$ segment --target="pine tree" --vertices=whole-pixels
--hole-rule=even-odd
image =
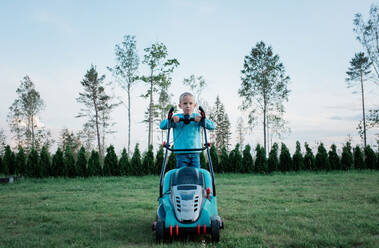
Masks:
[[[297,141],[296,144],[296,150],[294,154],[292,159],[293,161],[293,167],[295,171],[299,171],[304,169],[304,159],[301,150],[301,146],[299,141]]]
[[[366,166],[363,159],[363,155],[361,150],[359,146],[358,145],[353,149],[353,153],[354,159],[353,157],[354,163],[354,168],[357,169],[366,169]]]
[[[124,148],[121,154],[120,161],[119,159],[119,164],[120,172],[121,176],[126,176],[130,175],[129,162],[128,155],[126,149],[127,148]]]
[[[43,146],[41,151],[40,154],[39,165],[41,172],[41,177],[46,177],[50,176],[49,173],[51,169],[51,167],[50,156],[46,146]]]
[[[63,154],[62,150],[59,147],[53,157],[52,164],[52,168],[51,175],[56,177],[57,176],[61,177],[65,175],[65,168]]]
[[[229,172],[230,165],[229,164],[229,157],[227,152],[226,147],[222,147],[221,150],[220,163],[219,168],[220,166],[220,171],[224,173],[227,172]]]
[[[254,168],[254,164],[253,159],[251,153],[251,147],[248,143],[243,150],[242,168],[241,172],[244,173],[252,173]]]
[[[256,147],[255,152],[256,150],[256,158],[254,170],[257,173],[265,173],[268,169],[266,154],[264,147],[262,147],[258,144]]]
[[[305,146],[306,152],[304,156],[304,166],[305,170],[313,170],[315,167],[315,159],[312,150],[306,142],[304,146]]]
[[[98,152],[94,150],[92,150],[90,157],[88,161],[88,175],[91,176],[100,176],[102,175],[102,171],[100,163],[100,157]]]
[[[229,165],[227,169],[228,169],[227,172],[235,172],[235,151],[234,149],[230,151],[228,159],[228,165]]]
[[[13,174],[14,172],[14,160],[13,158],[11,149],[9,145],[8,144],[5,148],[5,152],[3,157],[2,166],[2,173],[6,175]]]
[[[281,143],[281,150],[279,158],[279,165],[280,171],[284,172],[287,171],[291,171],[293,170],[292,165],[292,161],[291,156],[289,150],[285,144],[283,143]]]
[[[160,146],[158,151],[157,152],[155,162],[155,174],[159,175],[161,172],[163,164],[164,158],[164,153],[163,146]]]
[[[365,159],[365,163],[367,168],[370,169],[375,169],[376,158],[376,154],[375,153],[370,146],[371,145],[367,145],[364,149]]]
[[[278,154],[278,148],[279,148],[277,143],[274,143],[269,153],[268,164],[268,172],[270,173],[278,170],[279,163]]]
[[[131,160],[132,174],[133,175],[142,175],[142,169],[141,156],[139,148],[139,144],[137,143],[135,146],[134,152]]]
[[[64,176],[69,177],[74,177],[77,175],[75,166],[75,162],[70,146],[67,145],[65,150],[64,153]]]
[[[87,175],[87,161],[85,148],[82,146],[79,151],[78,154],[76,164],[77,176],[84,177],[88,176]]]
[[[352,168],[353,166],[353,158],[351,150],[351,146],[350,142],[348,142],[343,146],[342,150],[341,163],[341,169],[344,170],[348,170]]]
[[[3,169],[2,165],[3,167],[2,162],[2,157],[0,153],[0,176],[2,173]]]
[[[215,146],[211,146],[210,151],[210,155],[212,162],[213,168],[215,173],[217,173],[221,172],[219,165],[219,161],[216,147]]]
[[[26,166],[26,156],[24,150],[21,146],[19,146],[17,155],[16,156],[15,162],[16,166],[16,174],[19,175],[23,175],[25,174]]]
[[[332,144],[330,148],[331,149],[328,153],[329,161],[331,170],[339,170],[341,169],[341,165],[339,155],[338,157],[336,145]]]
[[[33,148],[32,149],[28,156],[27,161],[27,176],[30,177],[40,177],[39,160],[38,152]]]
[[[118,161],[117,156],[114,150],[114,146],[112,145],[110,145],[107,149],[105,159],[104,157],[103,174],[105,176],[118,176],[120,175],[120,171],[118,167]]]
[[[318,152],[317,152],[315,160],[316,170],[325,170],[329,171],[330,169],[330,165],[327,152],[323,144],[324,143],[320,143],[320,144],[318,147]]]

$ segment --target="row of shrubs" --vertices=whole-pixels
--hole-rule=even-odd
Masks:
[[[131,159],[124,148],[119,160],[112,145],[107,148],[106,154],[102,162],[97,151],[87,153],[83,147],[75,155],[68,145],[63,152],[59,147],[52,157],[45,147],[39,152],[33,149],[27,154],[21,146],[16,154],[7,145],[3,157],[0,156],[0,174],[42,178],[47,177],[77,177],[100,176],[139,176],[151,174],[160,174],[164,158],[164,152],[162,147],[154,154],[152,145],[142,156],[137,143]],[[255,159],[252,157],[251,145],[246,145],[242,152],[238,143],[233,150],[229,152],[224,148],[218,151],[214,146],[209,150],[213,167],[216,173],[266,173],[308,170],[321,171],[359,169],[379,169],[379,156],[367,145],[363,150],[357,145],[353,150],[349,141],[343,146],[341,155],[337,155],[337,147],[333,144],[328,152],[321,142],[315,156],[309,145],[305,142],[305,151],[303,155],[299,142],[297,142],[295,154],[291,155],[286,145],[282,143],[279,152],[279,145],[274,143],[267,159],[265,149],[258,144],[255,149]],[[167,163],[167,171],[176,167],[175,154],[170,153]],[[201,167],[209,169],[205,153],[200,153]]]

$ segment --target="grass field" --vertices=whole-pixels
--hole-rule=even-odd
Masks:
[[[353,171],[347,172],[283,174],[268,175],[216,174],[219,213],[225,222],[225,229],[221,231],[221,241],[216,245],[211,243],[209,238],[197,237],[184,237],[169,243],[159,244],[163,247],[379,247],[379,171]],[[0,185],[0,247],[147,247],[156,246],[154,233],[150,230],[157,206],[158,186],[159,179],[156,175],[145,177],[124,177],[73,179],[24,179],[12,184]]]

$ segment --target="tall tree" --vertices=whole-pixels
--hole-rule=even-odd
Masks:
[[[6,137],[4,133],[4,130],[2,129],[0,129],[0,156],[3,156],[5,151],[6,143]]]
[[[133,85],[137,82],[138,78],[139,57],[138,56],[136,46],[136,40],[135,36],[129,35],[125,35],[121,44],[116,44],[115,48],[115,52],[117,63],[113,68],[107,67],[112,73],[120,87],[127,92],[127,101],[128,123],[128,149],[127,153],[130,154],[131,128],[131,89]]]
[[[106,176],[119,176],[120,174],[120,170],[118,166],[118,159],[116,153],[115,153],[113,145],[110,145],[107,149],[107,153],[104,159],[103,171],[103,175]]]
[[[105,75],[99,76],[95,66],[91,64],[91,67],[86,73],[81,83],[84,91],[79,93],[79,96],[76,100],[84,105],[80,112],[76,117],[86,117],[87,121],[85,125],[87,125],[96,131],[98,149],[100,156],[101,161],[103,157],[101,139],[101,135],[100,131],[103,119],[102,113],[109,110],[115,106],[110,103],[111,98],[106,94],[104,86]]]
[[[349,76],[346,78],[347,84],[348,82],[348,87],[352,87],[355,86],[354,82],[358,81],[360,84],[361,94],[363,121],[363,130],[364,142],[364,146],[366,146],[366,122],[364,98],[364,87],[363,83],[367,80],[367,75],[371,73],[369,69],[372,63],[369,60],[367,56],[366,58],[363,52],[360,53],[354,55],[356,56],[350,61],[350,66],[347,72],[345,73]]]
[[[202,91],[203,91],[206,86],[207,85],[203,76],[196,76],[192,74],[188,78],[184,78],[183,83],[184,85],[189,87],[191,91],[195,96],[195,100],[197,105],[199,106],[203,106],[203,100],[201,96]]]
[[[90,157],[88,161],[88,175],[91,176],[101,176],[102,172],[102,169],[100,163],[100,159],[98,151],[92,150]]]
[[[257,111],[263,114],[263,123],[264,145],[265,151],[267,147],[267,119],[271,111],[283,109],[282,105],[283,101],[287,101],[289,92],[287,86],[290,79],[285,70],[284,65],[280,62],[279,55],[274,55],[271,46],[267,46],[263,41],[259,41],[251,51],[249,55],[245,56],[243,68],[241,72],[241,78],[242,82],[241,87],[238,92],[242,99],[242,109],[246,110],[250,109],[249,118],[249,123],[252,124],[256,119]]]
[[[366,51],[374,69],[376,76],[374,81],[378,86],[379,76],[379,7],[377,3],[371,5],[369,12],[369,17],[366,23],[363,18],[361,13],[356,13],[353,21],[354,27],[353,29],[356,34],[356,39],[361,43],[363,47]]]
[[[66,128],[65,128],[61,130],[61,133],[59,139],[59,146],[63,151],[67,145],[71,147],[70,148],[73,153],[77,153],[77,152],[81,145],[80,136],[81,135],[77,134],[75,135],[73,131],[71,131]]]
[[[222,102],[221,101],[219,96],[217,96],[213,110],[209,117],[209,118],[215,122],[215,137],[216,149],[217,147],[219,153],[221,153],[222,146],[223,147],[224,147],[228,150],[230,145],[231,133],[230,128],[231,130],[231,127],[229,119],[227,113],[225,113],[225,108]]]
[[[175,68],[180,64],[176,59],[167,59],[168,53],[167,48],[162,42],[153,43],[152,46],[144,49],[145,53],[143,62],[141,62],[149,67],[149,74],[146,76],[142,76],[141,80],[148,84],[149,88],[144,96],[145,98],[149,98],[149,113],[148,138],[148,146],[153,145],[153,136],[154,114],[154,93],[158,92],[161,87],[166,87],[171,84],[172,79],[171,74]]]
[[[237,121],[236,129],[237,135],[237,141],[240,145],[242,150],[243,145],[244,147],[244,143],[246,132],[246,128],[244,124],[244,119],[241,117],[239,117]]]
[[[11,130],[17,143],[17,146],[20,145],[29,150],[41,145],[36,143],[42,139],[39,136],[45,137],[46,133],[44,128],[39,122],[38,114],[42,111],[45,105],[43,101],[40,96],[40,94],[35,88],[34,84],[28,75],[26,75],[21,82],[20,86],[16,89],[17,97],[9,109],[8,120]]]
[[[64,176],[69,177],[76,177],[77,175],[76,167],[75,164],[75,160],[72,152],[70,146],[67,145],[65,148],[63,157],[64,165]]]
[[[361,149],[358,145],[353,149],[353,153],[354,167],[356,169],[366,169],[366,166],[364,162],[363,154]]]

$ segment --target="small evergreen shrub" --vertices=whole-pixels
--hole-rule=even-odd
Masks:
[[[120,172],[121,176],[126,176],[130,175],[130,168],[128,156],[126,149],[124,148],[121,154],[120,161],[119,159],[119,164]]]
[[[332,170],[339,170],[341,169],[341,165],[339,155],[338,157],[336,145],[332,144],[328,153],[329,161],[331,169]]]
[[[330,170],[330,166],[328,158],[328,155],[326,150],[323,144],[324,143],[320,143],[320,144],[318,147],[318,151],[316,155],[315,162],[316,170],[325,170],[329,171]]]
[[[304,169],[307,170],[311,170],[315,169],[315,159],[312,150],[306,142],[305,143],[304,147],[305,145],[306,152],[304,156]]]
[[[363,159],[363,155],[362,151],[358,145],[353,149],[353,154],[354,168],[357,169],[366,169],[366,167]]]
[[[292,158],[293,164],[293,168],[295,171],[299,171],[304,169],[304,159],[301,150],[301,146],[299,141],[297,141],[296,144],[296,150]]]
[[[268,172],[270,173],[278,170],[279,163],[278,154],[278,150],[279,148],[277,143],[274,143],[269,153],[268,162]]]
[[[242,164],[242,168],[241,172],[244,173],[249,173],[253,172],[254,166],[253,158],[251,154],[251,146],[248,144],[247,144],[244,149],[243,152]]]
[[[370,146],[371,145],[367,145],[364,149],[365,159],[365,163],[367,168],[370,169],[375,169],[375,165],[377,158],[375,153]]]
[[[284,172],[293,170],[292,169],[292,159],[289,150],[285,144],[283,143],[281,143],[281,150],[279,158],[279,167],[280,171]]]
[[[342,150],[341,161],[341,169],[344,170],[348,170],[352,168],[353,166],[353,158],[351,150],[351,146],[350,142],[348,142],[343,146]]]

